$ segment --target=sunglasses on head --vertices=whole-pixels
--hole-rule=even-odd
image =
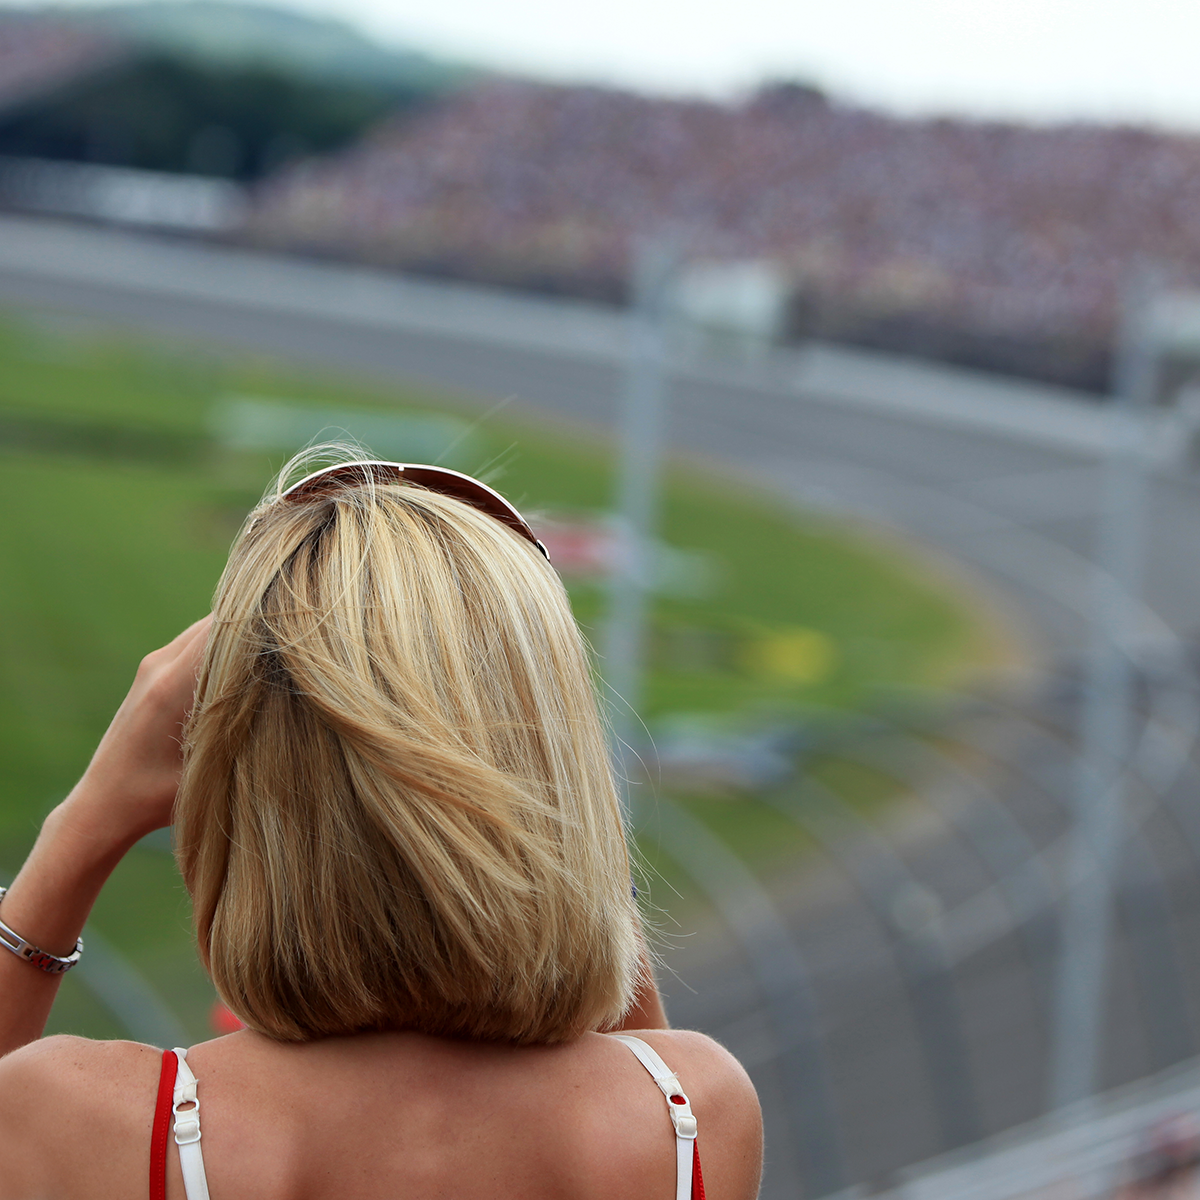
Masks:
[[[311,473],[283,491],[279,498],[291,500],[320,495],[346,486],[406,482],[462,501],[499,520],[537,547],[548,562],[548,551],[516,508],[497,492],[470,476],[445,468],[428,465],[404,464],[378,460],[364,460],[335,464]]]

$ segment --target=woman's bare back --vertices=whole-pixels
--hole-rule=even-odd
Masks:
[[[612,1038],[592,1034],[565,1045],[527,1048],[433,1038],[411,1033],[372,1034],[287,1045],[244,1032],[193,1047],[187,1059],[198,1079],[204,1161],[213,1200],[432,1200],[516,1196],[537,1200],[590,1200],[630,1194],[667,1200],[675,1195],[674,1135],[664,1097],[630,1051]],[[20,1050],[0,1064],[0,1200],[127,1200],[148,1195],[150,1138],[161,1053],[141,1045],[55,1037]],[[754,1092],[741,1066],[717,1044],[699,1034],[657,1030],[639,1033],[677,1073],[697,1117],[706,1191],[711,1200],[749,1200],[757,1194],[762,1124]],[[168,1200],[185,1200],[178,1154],[168,1146]]]

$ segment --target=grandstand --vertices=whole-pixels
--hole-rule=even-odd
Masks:
[[[252,61],[181,60],[184,26],[138,34],[133,18],[144,11],[201,24],[230,20],[262,41],[271,32],[268,10],[235,4],[119,5],[107,25],[96,16],[0,14],[0,155],[98,160],[108,165],[260,179],[252,214],[233,236],[260,245],[533,290],[622,301],[632,239],[670,227],[698,260],[771,263],[791,295],[784,336],[847,342],[1103,392],[1120,293],[1135,263],[1148,258],[1171,266],[1164,285],[1194,285],[1200,274],[1200,139],[1186,134],[1083,123],[1041,127],[952,119],[909,119],[852,107],[799,84],[774,84],[737,103],[645,96],[621,90],[497,79],[472,84],[470,72],[434,68],[411,53],[377,61],[355,42],[355,69],[387,81],[359,84],[313,70],[311,51],[339,30],[304,26],[306,64],[269,81],[274,108],[268,120],[250,99],[265,85]],[[240,100],[218,103],[213,71],[233,72]],[[176,113],[170,138],[142,120],[156,106]]]
[[[1184,280],[1200,269],[1200,138],[1145,130],[1085,125],[1034,127],[956,120],[911,120],[832,103],[808,88],[770,88],[741,104],[650,97],[591,87],[553,86],[509,80],[481,85],[417,116],[386,122],[345,153],[301,163],[263,187],[250,233],[255,241],[483,280],[616,299],[621,295],[631,237],[666,226],[685,231],[694,254],[707,258],[772,259],[781,265],[795,289],[790,332],[896,349],[1102,390],[1120,288],[1134,261],[1145,255],[1170,263]]]

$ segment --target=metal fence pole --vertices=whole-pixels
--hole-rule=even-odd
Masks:
[[[630,759],[639,740],[638,727],[648,600],[653,579],[652,540],[656,518],[659,470],[665,422],[668,293],[680,259],[678,243],[670,238],[643,241],[636,250],[633,266],[633,303],[629,325],[629,366],[620,425],[620,443],[616,511],[616,561],[611,575],[608,616],[602,643],[603,673],[609,692],[615,759],[628,779]]]
[[[1092,642],[1083,701],[1081,748],[1074,800],[1074,830],[1069,861],[1052,1029],[1050,1103],[1053,1110],[1091,1096],[1096,1089],[1105,1003],[1114,889],[1125,815],[1125,772],[1132,749],[1133,653],[1145,520],[1147,455],[1145,410],[1154,396],[1156,362],[1149,326],[1150,278],[1142,276],[1129,298],[1116,352],[1112,439],[1107,461],[1099,521],[1097,565],[1094,574]]]

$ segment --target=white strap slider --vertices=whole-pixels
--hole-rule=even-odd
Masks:
[[[671,1119],[678,1137],[693,1140],[697,1138],[697,1121],[690,1109],[690,1105],[686,1104],[679,1106],[672,1102],[670,1112]]]
[[[199,1118],[189,1113],[184,1116],[177,1116],[174,1126],[174,1139],[177,1145],[183,1146],[199,1142],[201,1138]]]

